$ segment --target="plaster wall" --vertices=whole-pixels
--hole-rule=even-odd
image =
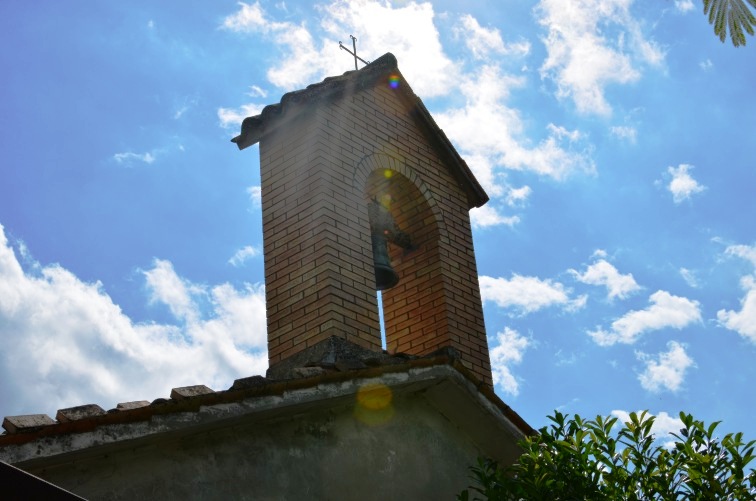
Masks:
[[[59,463],[24,469],[88,499],[357,499],[362,500],[411,499],[451,499],[468,484],[468,468],[481,453],[468,437],[426,401],[421,392],[396,396],[388,406],[355,404],[355,399],[346,399],[337,406],[264,422],[237,422],[231,425],[169,438],[150,438],[116,450],[106,447],[88,450],[84,457],[62,458]]]

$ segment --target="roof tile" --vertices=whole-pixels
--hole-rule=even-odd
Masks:
[[[45,414],[31,414],[33,415],[10,416],[5,417],[1,426],[10,434],[36,431],[46,426],[55,425],[56,423],[54,420]]]
[[[63,423],[106,414],[106,411],[96,404],[87,404],[84,405],[68,408],[58,410],[56,416],[57,421]]]
[[[117,403],[116,410],[121,411],[128,410],[145,407],[150,405],[150,401],[143,400],[141,401],[133,401],[121,403]]]
[[[175,388],[172,389],[170,396],[171,399],[177,400],[181,400],[191,398],[196,396],[214,393],[214,390],[211,389],[204,385],[193,385],[195,386],[190,386]]]

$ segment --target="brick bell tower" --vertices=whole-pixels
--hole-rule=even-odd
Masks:
[[[468,210],[486,204],[488,197],[467,166],[399,72],[395,57],[389,53],[363,68],[284,95],[279,103],[267,106],[260,115],[244,119],[241,134],[233,140],[241,150],[259,142],[260,154],[269,363],[271,367],[335,335],[369,350],[381,351],[377,290],[381,287],[387,351],[422,356],[448,346],[458,350],[462,362],[482,383],[492,386],[491,370]]]

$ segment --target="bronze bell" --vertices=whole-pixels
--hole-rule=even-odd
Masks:
[[[374,199],[368,206],[370,222],[376,285],[376,290],[384,290],[395,286],[399,281],[399,276],[392,267],[388,250],[388,243],[390,242],[405,249],[405,253],[414,249],[409,236],[398,228],[389,211]]]
[[[379,233],[372,233],[372,244],[376,285],[376,289],[380,291],[391,288],[397,284],[399,280],[399,276],[391,266],[390,259],[388,252],[388,242],[385,236]]]

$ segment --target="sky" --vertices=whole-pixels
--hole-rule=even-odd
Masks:
[[[108,410],[120,402],[166,398],[173,387],[201,384],[223,391],[237,378],[264,373],[267,364],[258,146],[240,152],[229,140],[238,134],[241,120],[280,100],[281,95],[353,69],[353,58],[338,46],[356,35],[358,55],[369,61],[393,52],[408,84],[425,104],[491,197],[487,205],[470,213],[497,395],[535,427],[544,426],[553,410],[590,417],[646,410],[657,417],[659,434],[678,428],[680,410],[756,439],[756,168],[752,140],[756,125],[756,39],[737,49],[716,39],[697,0],[393,1],[358,0],[323,2],[285,1],[43,1],[0,1],[0,382],[0,415],[36,414],[93,402]]]

